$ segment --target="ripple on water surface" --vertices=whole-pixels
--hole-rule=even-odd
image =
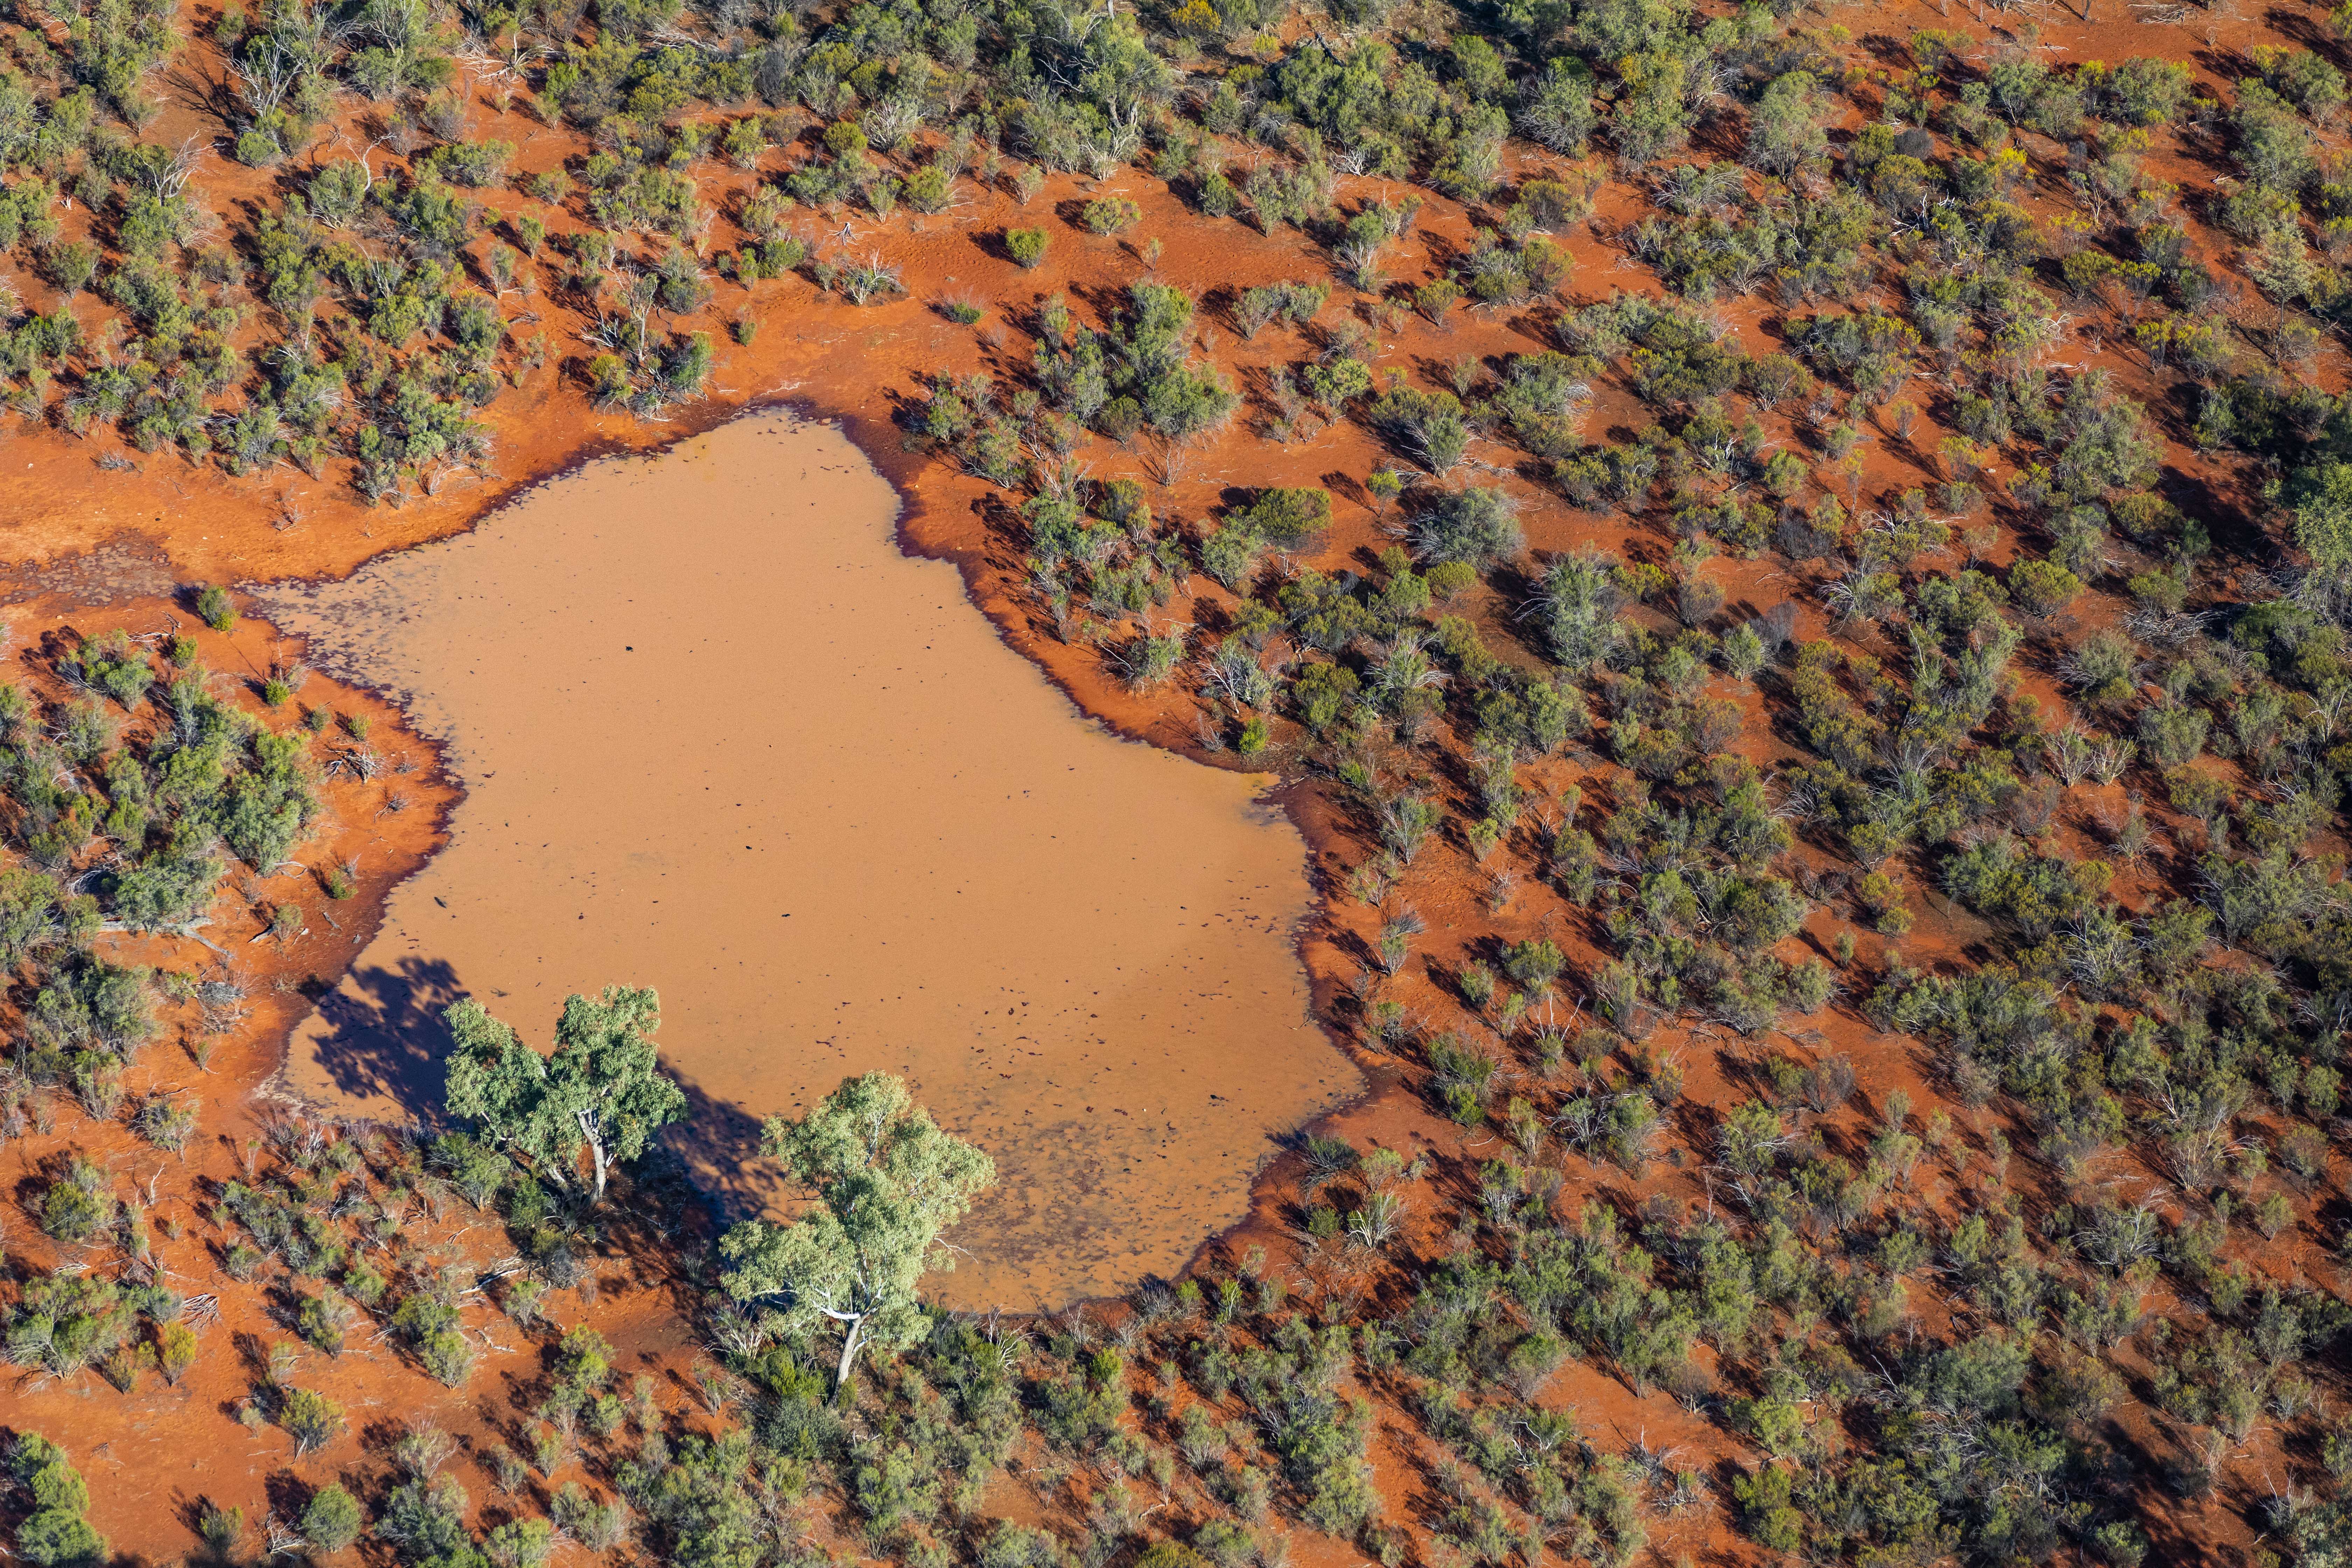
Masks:
[[[1266,1138],[1362,1087],[1311,1020],[1292,935],[1309,901],[1303,841],[1257,795],[1266,779],[1208,769],[1114,735],[1084,717],[969,605],[952,566],[905,557],[893,542],[896,494],[838,429],[770,413],[740,420],[653,459],[608,459],[540,489],[465,536],[383,559],[341,584],[268,585],[255,598],[323,667],[391,690],[438,741],[467,787],[446,849],[394,893],[382,932],[295,1039],[289,1069],[295,1089],[357,1113],[402,1114],[438,1090],[441,1006],[469,992],[543,1047],[563,994],[614,983],[655,984],[664,999],[663,1049],[694,1102],[677,1142],[705,1181],[747,1205],[772,1191],[748,1158],[765,1114],[799,1110],[848,1073],[884,1068],[906,1075],[941,1121],[994,1154],[1002,1183],[956,1235],[970,1260],[933,1284],[956,1305],[1049,1305],[1175,1268],[1210,1232],[1239,1218]]]

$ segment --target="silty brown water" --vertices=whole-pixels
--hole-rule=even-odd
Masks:
[[[652,460],[608,459],[542,489],[465,536],[379,561],[344,583],[266,586],[257,603],[324,668],[389,689],[447,752],[467,790],[446,849],[394,895],[383,931],[292,1044],[289,1087],[351,1112],[398,1116],[429,1104],[439,1082],[440,1008],[468,991],[542,1046],[564,994],[621,981],[660,989],[665,1055],[690,1089],[693,1119],[676,1140],[703,1180],[744,1207],[775,1193],[750,1155],[761,1116],[801,1110],[847,1074],[878,1068],[903,1073],[942,1121],[995,1155],[1002,1184],[954,1236],[969,1258],[931,1285],[961,1306],[1055,1304],[1175,1268],[1210,1233],[1244,1214],[1251,1173],[1272,1136],[1361,1088],[1359,1075],[1312,1025],[1292,933],[1310,900],[1303,841],[1258,795],[1267,779],[1207,769],[1114,735],[1085,718],[967,604],[955,569],[896,549],[896,494],[838,430],[772,412],[740,420]]]

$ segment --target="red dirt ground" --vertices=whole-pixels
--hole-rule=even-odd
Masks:
[[[499,477],[385,510],[288,468],[244,480],[162,457],[119,474],[94,466],[115,438],[22,435],[0,471],[0,537],[18,589],[50,595],[15,613],[20,644],[63,625],[148,628],[167,612],[148,597],[90,613],[114,583],[157,594],[178,583],[344,573],[378,552],[448,534],[516,490],[601,449],[651,447],[753,403],[788,398],[841,420],[908,495],[907,546],[958,562],[980,609],[1092,713],[1164,747],[1198,751],[1187,705],[1130,695],[1109,679],[1093,650],[1060,643],[1024,601],[1018,544],[990,526],[993,492],[904,445],[893,416],[927,374],[1023,366],[1026,336],[1004,329],[1049,292],[1092,300],[1146,272],[1140,242],[1165,242],[1152,274],[1197,292],[1323,275],[1328,263],[1297,238],[1190,215],[1159,181],[1128,169],[1101,183],[1057,177],[1026,209],[996,191],[944,217],[899,216],[867,240],[907,268],[908,296],[862,310],[793,279],[761,285],[750,302],[762,323],[753,348],[721,343],[718,395],[666,426],[590,411],[577,382],[576,319],[543,296],[524,302],[564,355],[487,413],[499,439]],[[189,1545],[185,1509],[198,1492],[257,1505],[263,1479],[285,1460],[282,1434],[243,1435],[224,1414],[243,1385],[230,1335],[276,1332],[256,1313],[210,1332],[198,1370],[181,1389],[121,1398],[101,1384],[16,1391],[11,1425],[70,1428],[99,1496],[99,1522],[121,1545],[167,1556]],[[277,1107],[264,1082],[299,990],[257,996],[254,1018],[212,1062],[210,1142],[168,1174],[161,1215],[185,1214],[189,1238],[162,1244],[165,1266],[208,1272],[193,1193],[235,1172],[234,1146]],[[2194,24],[2159,28],[2110,5],[2095,26],[2049,11],[2040,37],[2071,59],[2163,52],[2195,65],[2206,92],[2241,74],[2252,42],[2315,27],[2322,7],[2203,12]],[[1347,425],[1285,447],[1234,430],[1152,499],[1161,515],[1202,520],[1227,485],[1325,483],[1344,499],[1383,456],[1368,431]],[[1499,921],[1483,912],[1483,875],[1451,842],[1416,861],[1401,889],[1430,921],[1426,956],[1450,969],[1471,935],[1554,933],[1580,973],[1595,960],[1579,913],[1531,885]],[[388,883],[435,845],[431,772],[413,775],[416,801],[389,831],[340,797],[334,853],[357,849],[364,872],[348,930],[307,935],[260,972],[297,987],[348,959]],[[1415,1248],[1442,1246],[1438,1192],[1465,1150],[1460,1131],[1429,1112],[1395,1062],[1352,1040],[1380,1087],[1325,1126],[1359,1142],[1436,1150],[1448,1159],[1413,1197]],[[1641,1435],[1706,1457],[1740,1447],[1658,1394],[1639,1399],[1593,1369],[1571,1365],[1551,1390],[1604,1447]],[[1801,1055],[1842,1049],[1858,1064],[1862,1102],[1837,1123],[1848,1131],[1897,1087],[1925,1113],[1940,1101],[1912,1047],[1842,1009],[1791,1042]],[[675,1309],[678,1279],[615,1277],[583,1316],[680,1388],[690,1340]],[[1382,347],[1381,365],[1406,367],[1548,346],[1543,321],[1471,317],[1445,333],[1411,318]],[[1570,300],[1656,286],[1610,241],[1638,202],[1613,176],[1591,223],[1567,239],[1580,265]],[[1538,551],[1589,542],[1656,559],[1659,544],[1622,521],[1574,511],[1507,474]],[[2241,1507],[2180,1507],[2152,1519],[2162,1561],[2243,1558],[2251,1544]],[[1693,1106],[1725,1100],[1766,1047],[1685,1027],[1653,1040],[1684,1053]],[[1637,1184],[1570,1158],[1565,1199],[1709,1201],[1703,1172],[1662,1160]],[[1862,29],[1856,54],[1898,64],[1908,31],[1933,25],[1985,35],[1983,18],[1903,4],[1832,16]],[[2155,406],[2159,378],[2125,350],[2112,313],[2088,305],[2064,357],[2113,369],[2121,390]],[[1203,1264],[1256,1243],[1288,1268],[1300,1251],[1286,1227],[1290,1163],[1265,1170],[1256,1220],[1203,1247]],[[1373,915],[1335,904],[1330,920],[1304,937],[1301,952],[1328,1010],[1359,972],[1341,940],[1370,931]],[[1286,795],[1333,889],[1364,849],[1319,791],[1300,785]],[[2233,464],[2196,456],[2170,432],[2167,482],[2223,509],[2254,504]],[[1733,610],[1799,597],[1805,636],[1821,627],[1819,608],[1768,562],[1718,563]],[[1146,213],[1134,242],[1093,239],[1051,215],[1099,190],[1133,196]],[[1391,273],[1411,280],[1428,257],[1468,242],[1470,215],[1432,198]],[[1929,899],[1901,951],[1912,964],[1952,963],[1979,931]],[[1750,1556],[1713,1508],[1655,1536],[1660,1552],[1719,1563]],[[1204,309],[1220,362],[1243,381],[1307,348],[1286,330],[1247,343]],[[520,141],[525,169],[551,167],[570,149],[562,136],[483,103],[476,132]],[[530,1376],[528,1350],[497,1357],[464,1435],[479,1442],[505,1420],[493,1391]],[[986,243],[1009,222],[1045,223],[1055,237],[1045,265],[1024,273]],[[1874,494],[1936,476],[1875,431],[1862,488]],[[1345,563],[1382,541],[1371,509],[1343,500],[1324,564]],[[417,1393],[422,1374],[385,1359],[339,1373],[394,1406]],[[1609,799],[1612,767],[1571,755],[1537,769],[1546,785],[1584,783],[1589,810]],[[2229,1492],[2294,1468],[2272,1434],[2232,1460]],[[120,1130],[75,1125],[61,1127],[142,1180],[147,1161]],[[1410,1492],[1406,1428],[1386,1422],[1377,1460],[1392,1497]],[[1751,349],[1774,341],[1778,313],[1748,300],[1722,311]],[[2037,142],[2033,206],[2063,207],[2063,157]],[[215,665],[267,663],[267,629],[248,624],[230,648],[205,642]],[[2029,657],[2029,689],[2063,714],[2047,668],[2071,628],[2060,627]],[[2182,157],[2158,165],[2193,201],[2210,190],[2219,168]],[[2159,1453],[2172,1446],[2153,1410],[2126,1408],[2121,1431]],[[2084,792],[2059,828],[2071,848],[2097,843],[2084,809],[2114,805]],[[992,307],[979,331],[950,324],[933,307],[966,293]],[[2323,1270],[2319,1237],[2262,1259],[2281,1273]],[[1609,390],[1594,411],[1595,429],[1642,420],[1630,397]],[[467,1253],[462,1204],[419,1241]],[[1339,1568],[1357,1553],[1302,1536],[1297,1561]],[[301,1467],[313,1478],[354,1461],[352,1436]],[[1843,921],[1832,902],[1798,940],[1822,950]],[[1524,659],[1494,603],[1477,607],[1495,645]],[[143,1070],[195,1082],[192,1063],[157,1049]],[[1413,1005],[1437,1007],[1435,984],[1414,978],[1398,994]],[[1964,1184],[1929,1164],[1920,1176],[1938,1201]],[[2153,869],[2121,885],[2135,907],[2158,889]],[[22,1173],[56,1144],[36,1137],[16,1143]],[[1144,469],[1140,457],[1102,456],[1099,477]],[[1755,726],[1745,743],[1758,759],[1786,750]],[[1342,199],[1381,193],[1381,181],[1347,180]],[[1874,968],[1884,942],[1865,933],[1858,963]],[[2321,380],[2340,387],[2344,363],[2331,351]],[[1962,1119],[1979,1144],[1999,1118]],[[2025,1188],[2045,1184],[2020,1163],[2009,1179]],[[225,193],[261,177],[223,169]],[[2212,229],[2199,229],[2209,254],[2227,255]],[[720,313],[744,300],[721,284]],[[2115,1169],[2126,1192],[2148,1178]]]

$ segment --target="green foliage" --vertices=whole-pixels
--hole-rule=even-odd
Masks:
[[[115,1282],[91,1275],[56,1274],[26,1280],[5,1323],[8,1356],[19,1364],[42,1367],[59,1374],[69,1374],[102,1362],[123,1347],[133,1331],[136,1310],[133,1298]]]
[[[120,1205],[113,1194],[111,1181],[100,1168],[88,1161],[76,1156],[62,1173],[49,1183],[37,1210],[42,1229],[55,1240],[76,1244],[94,1241],[112,1225]]]
[[[1459,463],[1466,449],[1468,432],[1458,399],[1446,393],[1425,393],[1411,388],[1400,388],[1385,395],[1371,406],[1369,414],[1375,426],[1382,430],[1399,453],[1435,475],[1443,475]]]
[[[1238,523],[1267,546],[1286,553],[1305,553],[1318,547],[1330,520],[1331,504],[1328,492],[1319,488],[1307,489],[1270,489],[1262,492]]]
[[[280,1426],[295,1439],[298,1457],[322,1446],[341,1433],[345,1424],[341,1405],[313,1390],[293,1389],[286,1391],[278,1405],[277,1417]]]
[[[1041,264],[1048,248],[1049,237],[1042,228],[1009,228],[1004,235],[1004,244],[1008,253],[1015,262],[1026,268],[1033,268]]]
[[[84,1517],[90,1499],[88,1487],[63,1450],[35,1433],[20,1432],[10,1447],[8,1458],[11,1475],[30,1493],[31,1508],[16,1527],[16,1555],[38,1568],[95,1568],[109,1558],[108,1545]]]
[[[355,1542],[367,1524],[366,1512],[358,1500],[339,1483],[330,1483],[312,1493],[300,1516],[299,1526],[303,1536],[313,1550],[331,1554],[341,1552]]]
[[[1548,647],[1556,663],[1580,672],[1610,655],[1622,636],[1617,618],[1627,599],[1622,590],[1622,564],[1613,558],[1585,550],[1555,555],[1546,568],[1530,607],[1538,614]]]
[[[2064,609],[2082,593],[2084,584],[2074,573],[2050,560],[2029,558],[2015,563],[2009,574],[2007,586],[2011,598],[2021,609],[2039,618],[2045,618]]]
[[[430,1565],[444,1568],[461,1563],[470,1568],[480,1562],[465,1525],[471,1502],[464,1488],[453,1476],[407,1479],[393,1488],[373,1521],[373,1534],[394,1549],[402,1562],[422,1568]]]
[[[1080,221],[1091,233],[1102,236],[1117,235],[1133,227],[1140,219],[1140,208],[1130,199],[1114,196],[1098,198],[1085,205],[1081,211]],[[1024,266],[1034,265],[1034,261],[1022,261]],[[1008,248],[1013,244],[1008,233]]]
[[[1988,915],[2015,921],[2031,938],[2043,936],[2059,924],[2088,912],[2105,888],[2110,872],[2103,861],[2072,862],[2026,852],[2013,838],[1999,837],[1953,857],[1943,868],[1943,881],[1951,894]]]
[[[931,1327],[915,1301],[915,1286],[927,1267],[951,1267],[951,1257],[939,1246],[940,1236],[995,1179],[995,1167],[987,1155],[940,1130],[893,1076],[875,1073],[846,1080],[803,1121],[769,1120],[762,1143],[813,1194],[820,1206],[789,1226],[751,1219],[730,1228],[720,1240],[724,1287],[738,1302],[761,1303],[786,1331],[804,1336],[827,1321],[843,1326],[843,1345],[835,1380],[836,1391],[846,1384],[858,1351],[868,1343],[897,1351],[922,1342]]]
[[[1473,486],[1440,497],[1412,521],[1411,534],[1417,555],[1432,563],[1460,563],[1482,571],[1517,556],[1525,550],[1525,537],[1516,517],[1517,507],[1507,493],[1498,489]]]
[[[651,989],[611,986],[594,997],[569,995],[556,1024],[554,1053],[543,1058],[471,998],[456,1005],[446,1016],[456,1043],[446,1061],[446,1100],[452,1112],[476,1123],[485,1140],[528,1161],[535,1172],[565,1191],[572,1188],[582,1151],[588,1152],[592,1170],[591,1202],[602,1203],[613,1166],[639,1158],[655,1132],[682,1113],[686,1097],[660,1069],[653,1037],[659,1026],[659,1001]]]

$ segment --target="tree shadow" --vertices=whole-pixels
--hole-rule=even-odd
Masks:
[[[357,1100],[391,1100],[407,1119],[435,1127],[446,1121],[442,1105],[443,1065],[450,1039],[441,1015],[465,993],[446,961],[410,958],[395,966],[356,965],[342,985],[320,999],[315,1014],[321,1030],[311,1054],[340,1094]]]
[[[443,1100],[444,1065],[451,1039],[442,1014],[467,992],[445,960],[406,959],[395,966],[362,966],[319,1004],[317,1016],[323,1031],[311,1052],[338,1093],[362,1100],[391,1100],[407,1121],[436,1131],[449,1123]],[[668,1234],[694,1223],[692,1210],[704,1207],[718,1226],[751,1216],[773,1204],[781,1189],[779,1172],[761,1156],[761,1120],[739,1104],[716,1096],[667,1059],[663,1065],[687,1098],[684,1115],[663,1132],[656,1152],[638,1169],[635,1187],[652,1202],[654,1213],[642,1217],[645,1226]],[[607,1225],[623,1225],[619,1215],[606,1214]]]
[[[675,1173],[700,1196],[713,1222],[720,1227],[772,1207],[783,1189],[782,1171],[761,1152],[762,1121],[742,1106],[715,1095],[673,1066],[667,1069],[686,1098],[686,1112],[660,1136],[661,1165],[675,1162]],[[641,1169],[637,1178],[640,1190],[656,1183],[658,1172]]]

